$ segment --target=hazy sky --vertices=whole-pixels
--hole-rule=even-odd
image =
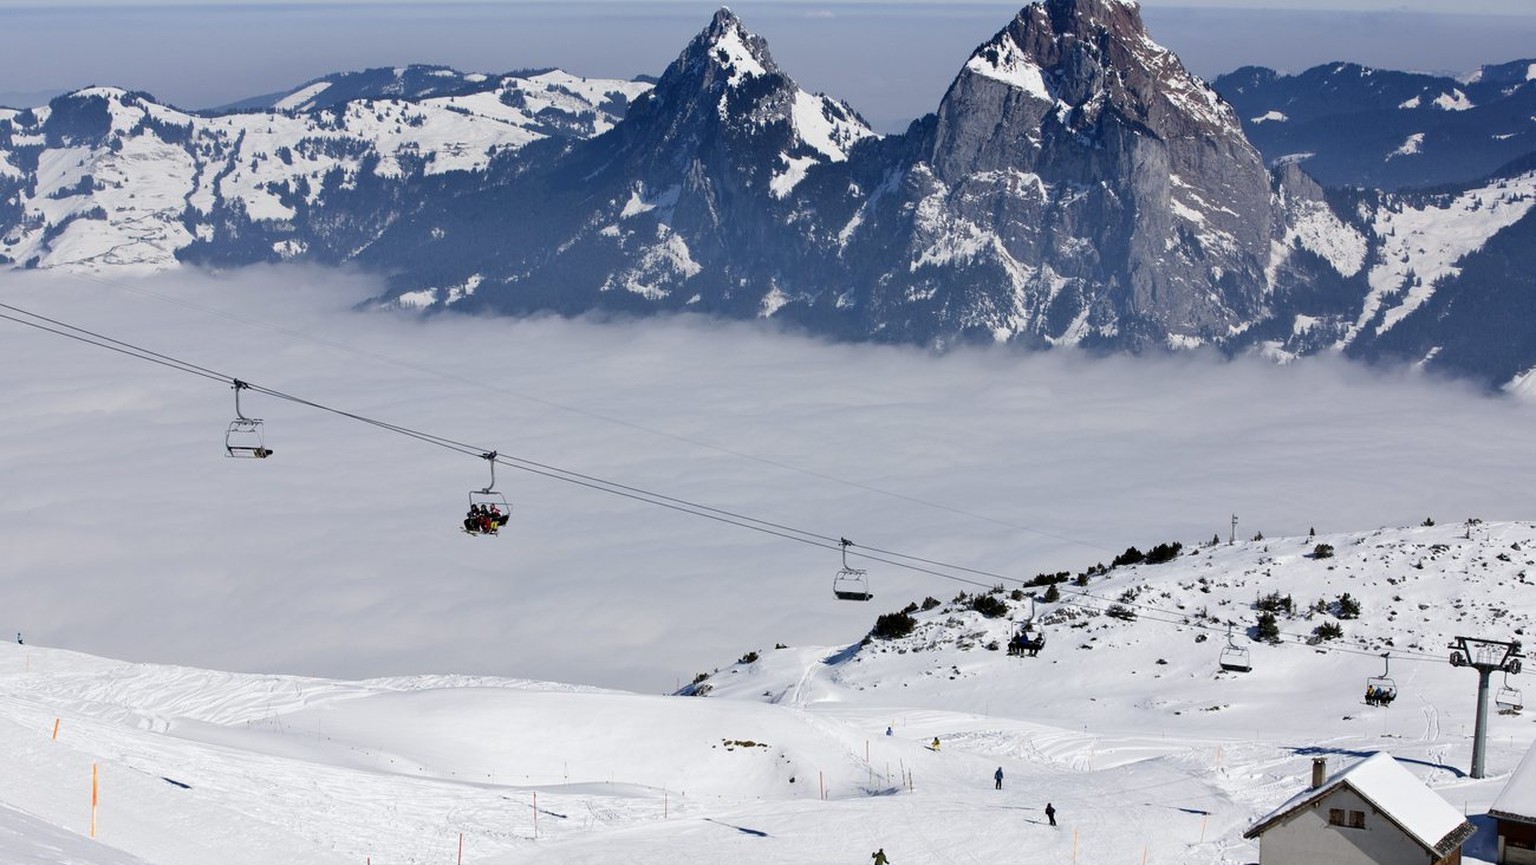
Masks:
[[[273,2],[226,5],[175,2],[152,5],[69,2],[44,5],[0,0],[7,46],[0,54],[0,104],[36,103],[62,90],[93,84],[111,84],[148,92],[187,109],[209,107],[294,87],[328,72],[427,62],[486,73],[555,65],[582,75],[625,78],[661,72],[721,4],[691,0],[646,0],[642,2],[396,3]],[[1208,78],[1249,63],[1295,71],[1337,59],[1386,68],[1456,72],[1536,54],[1536,5],[1525,0],[1485,0],[1458,4],[1456,14],[1437,14],[1445,4],[1426,0],[1357,0],[1348,3],[1273,0],[1262,9],[1232,0],[1145,2],[1144,16],[1154,39],[1176,51],[1194,71]],[[846,99],[881,130],[892,130],[935,107],[970,51],[1006,24],[1022,2],[858,2],[843,0],[742,0],[730,4],[752,29],[767,38],[778,62],[805,87]]]
[[[836,538],[1022,578],[1109,561],[1128,546],[1226,537],[1235,513],[1243,537],[1328,533],[1479,518],[1528,519],[1536,472],[1529,444],[1536,407],[1415,376],[1317,360],[1285,367],[1196,356],[1088,359],[1067,351],[1031,354],[1003,348],[936,355],[916,348],[823,343],[748,324],[677,318],[626,323],[356,314],[349,305],[378,285],[320,270],[259,268],[215,277],[187,274],[141,283],[0,273],[0,299],[268,387],[467,443]],[[875,599],[866,605],[832,599],[837,553],[503,467],[497,478],[516,510],[503,538],[473,538],[458,531],[469,493],[489,480],[483,461],[290,403],[247,393],[244,412],[264,419],[271,460],[224,459],[223,430],[234,412],[230,387],[0,321],[0,472],[7,494],[0,498],[0,634],[122,658],[237,670],[355,677],[423,672],[485,673],[660,691],[773,644],[844,645],[865,633],[879,613],[977,587],[868,562]]]

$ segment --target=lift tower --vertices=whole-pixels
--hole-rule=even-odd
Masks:
[[[1449,660],[1453,667],[1470,667],[1478,671],[1479,679],[1473,756],[1470,774],[1473,779],[1485,778],[1485,758],[1489,685],[1490,676],[1495,672],[1518,675],[1521,670],[1521,643],[1517,641],[1500,641],[1458,636],[1449,647],[1452,651]]]

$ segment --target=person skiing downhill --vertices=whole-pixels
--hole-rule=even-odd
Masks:
[[[1051,803],[1049,801],[1045,807],[1045,813],[1049,821],[1049,825],[1053,827],[1057,825],[1055,818],[1056,811]]]
[[[873,865],[889,865],[889,860],[882,848],[878,848],[876,852],[871,854],[873,861]]]
[[[1002,790],[1002,786],[1004,774],[1002,768],[999,766],[994,774],[995,784],[995,789]]]

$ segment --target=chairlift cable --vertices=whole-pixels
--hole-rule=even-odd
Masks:
[[[70,274],[71,277],[87,280],[203,313],[270,330],[277,333],[429,375],[509,395],[526,401],[754,462],[902,501],[1087,548],[1113,553],[1112,549],[1060,533],[1025,525],[825,473],[648,426],[624,419],[511,389],[482,379],[448,373],[420,364],[400,360],[391,356],[359,348],[251,317],[176,298],[94,274]]]
[[[500,454],[496,451],[349,411],[247,381],[193,363],[0,302],[0,309],[10,310],[26,318],[0,313],[2,319],[221,383],[237,382],[246,389],[369,425],[467,456],[485,458],[495,453],[494,462],[525,472],[567,483],[825,549],[845,549],[837,538],[527,459]],[[989,571],[858,544],[862,558],[906,570],[990,590],[997,585],[958,575],[970,574],[1025,587],[1025,580]],[[1223,629],[1189,619],[1189,614],[1134,601],[1110,600],[1087,591],[1071,588],[1057,590],[1076,597],[1084,606],[1116,605],[1150,614],[1146,620],[1217,632]],[[1310,645],[1319,651],[1380,657],[1380,652],[1361,643],[1359,650],[1348,645]],[[1402,659],[1443,660],[1440,656],[1422,652],[1394,650]],[[1305,644],[1307,637],[1282,632],[1280,636]]]

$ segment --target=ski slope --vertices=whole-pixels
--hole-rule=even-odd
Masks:
[[[453,862],[493,863],[712,862],[735,858],[770,863],[861,861],[882,846],[894,862],[1113,862],[1246,863],[1258,858],[1243,829],[1302,788],[1313,756],[1326,756],[1332,771],[1384,749],[1480,826],[1466,861],[1491,861],[1491,824],[1481,816],[1536,735],[1528,715],[1493,715],[1486,780],[1467,778],[1476,676],[1446,664],[1444,646],[1456,634],[1508,639],[1526,632],[1536,611],[1527,576],[1536,558],[1536,524],[1476,522],[1196,546],[1168,563],[1111,568],[1049,605],[1004,598],[1009,615],[986,619],[959,595],[919,613],[912,635],[835,647],[778,647],[695,682],[707,696],[666,696],[494,677],[427,676],[348,681],[125,663],[54,648],[0,644],[0,861],[48,863]],[[1349,591],[1363,609],[1357,620],[1320,612],[1280,615],[1280,643],[1258,643],[1245,634],[1256,591],[1284,591],[1304,603]],[[990,646],[1028,615],[1049,635],[1039,658],[1016,658]],[[1376,649],[1391,651],[1398,698],[1390,708],[1364,705],[1363,681],[1382,672]],[[1223,673],[1215,662],[1230,620],[1251,652],[1252,673]],[[1309,645],[1303,637],[1323,620],[1343,625],[1344,638]],[[92,842],[91,768],[99,770],[100,796]],[[1103,611],[1124,598],[1138,616],[1116,620]],[[1060,827],[1044,825],[1045,802],[1055,804]],[[1333,558],[1315,558],[1317,543],[1333,544]]]

